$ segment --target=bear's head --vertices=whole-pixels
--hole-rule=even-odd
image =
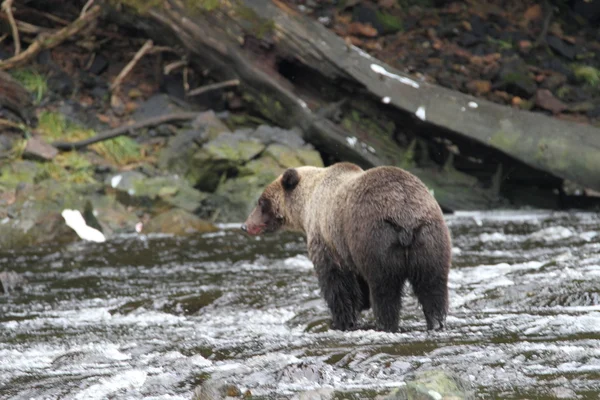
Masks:
[[[270,233],[275,232],[283,228],[290,229],[300,229],[298,225],[298,211],[297,190],[301,180],[302,168],[289,168],[266,188],[259,198],[256,206],[241,228],[245,232],[251,235],[259,235],[263,233]]]

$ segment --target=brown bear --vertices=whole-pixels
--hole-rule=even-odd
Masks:
[[[332,315],[332,328],[343,330],[357,329],[357,321],[361,311],[372,306],[378,330],[394,332],[398,329],[402,293],[406,280],[410,283],[423,309],[428,330],[436,328],[443,329],[448,306],[448,276],[451,260],[451,245],[449,232],[438,204],[420,179],[403,169],[392,167],[380,167],[364,170],[354,164],[343,162],[325,168],[303,167],[288,169],[265,189],[241,230],[253,235],[285,229],[302,232],[306,235],[309,257],[314,265],[321,290]]]

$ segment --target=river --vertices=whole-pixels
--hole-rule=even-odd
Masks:
[[[104,243],[76,243],[64,248],[41,247],[25,251],[0,253],[0,269],[18,272],[29,281],[23,291],[0,297],[0,399],[191,399],[194,387],[208,377],[235,385],[242,392],[265,398],[291,398],[306,390],[336,391],[336,398],[371,398],[399,385],[411,372],[445,368],[471,383],[478,398],[549,398],[577,396],[582,399],[598,399],[600,392],[600,214],[530,211],[490,212],[462,212],[446,217],[453,236],[453,266],[450,276],[451,308],[445,332],[426,333],[424,318],[410,290],[407,294],[398,334],[369,331],[340,332],[327,330],[328,311],[319,295],[317,282],[305,249],[304,238],[289,233],[250,239],[230,225],[215,233],[184,238],[134,236],[117,238]],[[363,318],[373,319],[369,311]]]

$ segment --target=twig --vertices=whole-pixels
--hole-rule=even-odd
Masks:
[[[113,83],[111,84],[110,89],[112,91],[119,87],[126,75],[131,72],[131,71],[140,59],[152,48],[153,44],[152,40],[147,40],[144,45],[140,48],[133,58],[121,71],[118,75]]]
[[[24,125],[8,120],[9,119],[0,118],[0,126],[6,126],[19,129],[22,130],[24,130]]]
[[[204,93],[210,91],[223,88],[230,87],[238,86],[241,82],[237,79],[232,79],[234,80],[230,80],[222,82],[206,85],[192,90],[187,93],[188,97],[196,96]]]
[[[67,151],[80,149],[92,144],[117,137],[145,127],[154,126],[171,121],[180,120],[190,120],[196,118],[199,114],[196,112],[181,112],[150,118],[130,125],[126,125],[100,133],[94,137],[76,142],[55,142],[51,144],[59,150]]]
[[[11,27],[13,39],[15,50],[15,56],[19,55],[21,51],[21,46],[19,34],[14,17],[12,11],[12,6],[13,0],[4,0],[2,4],[2,9],[6,14],[8,18]]]
[[[186,60],[181,60],[170,63],[164,66],[163,71],[164,74],[167,75],[171,74],[174,70],[178,69],[178,68],[186,66],[188,64]]]
[[[16,67],[25,63],[37,55],[41,50],[53,48],[60,44],[68,38],[76,34],[89,25],[89,23],[100,15],[101,8],[98,6],[94,6],[83,16],[77,19],[69,25],[51,34],[40,34],[29,47],[18,55],[12,57],[0,63],[0,69],[4,70]]]
[[[93,5],[94,1],[95,0],[88,0],[82,9],[80,15],[81,16],[85,15],[89,8]]]

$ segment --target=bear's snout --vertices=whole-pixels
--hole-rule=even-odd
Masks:
[[[247,232],[248,229],[246,224],[242,224],[241,226],[241,230],[244,232]]]

